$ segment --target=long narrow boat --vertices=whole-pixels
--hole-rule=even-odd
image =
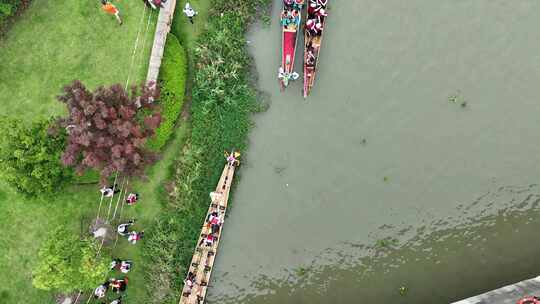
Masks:
[[[313,86],[314,86],[317,70],[322,42],[326,24],[327,16],[321,16],[311,12],[309,8],[306,20],[320,20],[321,28],[317,34],[310,33],[306,25],[304,32],[304,71],[304,78],[303,95],[306,99],[310,93]]]
[[[304,0],[283,0],[283,9],[281,13],[281,19],[280,19],[282,30],[282,59],[281,66],[279,70],[278,78],[282,89],[283,90],[287,87],[290,80],[299,77],[293,71],[297,46],[298,34],[301,24],[301,17]]]
[[[235,166],[239,164],[235,158],[240,154],[236,152],[232,152],[232,158],[227,153],[227,163],[223,170],[215,191],[210,194],[211,202],[197,244],[184,285],[179,303],[182,304],[202,304],[205,300],[211,275],[213,268],[222,230],[226,212],[230,189],[233,179],[235,171]],[[220,229],[212,231],[212,225],[214,219]],[[212,243],[206,242],[211,235]]]

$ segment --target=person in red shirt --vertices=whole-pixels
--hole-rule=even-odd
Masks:
[[[129,193],[129,194],[126,199],[127,206],[128,205],[134,205],[137,201],[139,197],[138,193]]]
[[[142,231],[138,233],[134,231],[132,231],[131,233],[130,231],[128,238],[128,242],[134,245],[144,236],[144,231]]]
[[[320,19],[308,19],[306,22],[305,26],[311,36],[316,36],[320,34],[322,30],[322,23],[318,20]]]
[[[102,9],[107,13],[115,16],[120,25],[122,25],[122,19],[121,19],[119,10],[113,4],[106,0],[101,0],[102,5]]]
[[[112,291],[118,293],[125,291],[127,289],[128,279],[126,276],[124,279],[114,279],[114,278],[110,280],[110,286],[112,287]]]
[[[207,235],[200,241],[199,246],[202,246],[203,244],[208,247],[212,246],[216,238],[214,234],[210,233]]]

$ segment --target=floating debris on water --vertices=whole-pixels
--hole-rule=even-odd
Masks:
[[[456,94],[451,95],[448,97],[448,101],[452,103],[458,104],[463,108],[467,107],[468,103],[462,95],[460,90],[458,90]]]
[[[297,276],[299,276],[299,277],[307,275],[310,269],[305,267],[299,267],[296,271]]]
[[[405,296],[406,295],[408,291],[407,287],[403,286],[402,285],[399,289],[399,292],[401,296]]]
[[[286,169],[285,167],[275,166],[274,168],[274,172],[278,174],[280,174]]]
[[[389,248],[395,246],[397,246],[399,242],[397,239],[393,238],[386,238],[384,239],[380,239],[376,241],[376,246],[380,248]]]
[[[270,16],[266,15],[261,18],[262,23],[265,27],[269,27],[271,23],[271,19]]]

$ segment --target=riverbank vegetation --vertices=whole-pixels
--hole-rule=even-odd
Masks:
[[[250,115],[260,109],[256,93],[249,78],[251,60],[247,52],[245,35],[249,24],[255,17],[260,8],[268,4],[268,0],[212,0],[210,4],[209,16],[206,31],[200,35],[190,54],[194,63],[191,112],[191,130],[190,137],[177,161],[173,181],[168,189],[168,211],[156,219],[153,225],[154,229],[145,243],[145,254],[150,261],[146,272],[151,303],[168,303],[177,300],[195,245],[209,202],[208,193],[214,189],[224,164],[224,151],[234,149],[245,150],[247,143],[247,136],[252,123]]]

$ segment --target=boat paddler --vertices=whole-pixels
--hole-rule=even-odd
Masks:
[[[237,166],[241,163],[240,162],[237,158],[241,155],[240,154],[239,152],[233,152],[229,154],[226,150],[225,152],[225,156],[227,161],[230,166]]]
[[[322,8],[319,10],[315,11],[315,15],[319,17],[320,18],[322,18],[328,16],[328,15],[325,10],[326,9]]]
[[[222,221],[219,216],[218,212],[213,212],[208,216],[207,223],[207,227],[210,228],[211,234],[215,234],[219,233],[222,222]]]
[[[327,5],[328,0],[310,0],[310,5],[314,5],[319,6],[326,7]]]
[[[214,234],[210,233],[204,238],[203,238],[199,244],[199,246],[202,246],[204,242],[205,247],[206,246],[209,247],[213,245],[215,238]]]
[[[304,3],[304,0],[295,0],[294,3],[294,7],[297,9],[301,9]]]
[[[326,7],[326,5],[327,1],[311,0],[309,5],[308,8],[308,15],[312,15],[317,13],[319,10],[327,8]]]
[[[306,65],[310,67],[311,67],[315,66],[316,58],[313,52],[313,47],[309,48],[308,49],[308,50],[306,58]]]
[[[186,292],[187,294],[191,294],[192,287],[196,284],[196,275],[191,272],[189,272],[186,279],[185,278],[184,282],[187,287],[187,291]]]
[[[309,34],[313,36],[319,35],[322,30],[323,29],[322,24],[319,20],[320,19],[309,19],[308,21],[307,19],[305,26],[308,31]]]
[[[213,211],[215,212],[210,213],[207,218],[208,227],[219,226],[222,224],[222,220],[220,219],[219,214],[217,211]]]

